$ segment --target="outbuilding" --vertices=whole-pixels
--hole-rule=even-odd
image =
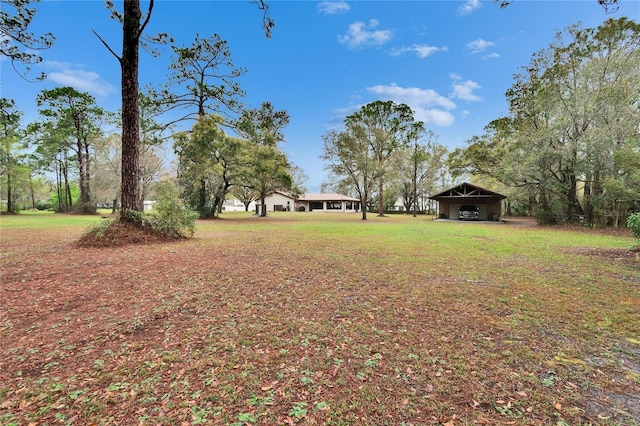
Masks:
[[[458,219],[458,213],[461,206],[465,206],[474,205],[478,207],[478,220],[489,221],[499,221],[502,213],[502,201],[506,196],[466,182],[447,189],[431,196],[428,198],[438,202],[439,218],[446,219]]]

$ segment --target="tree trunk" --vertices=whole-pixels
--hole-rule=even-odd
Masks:
[[[416,144],[416,149],[414,150],[413,179],[413,217],[417,217],[416,211],[417,209],[417,170],[418,166],[417,149],[417,142]]]
[[[383,179],[384,178],[380,177],[379,182],[379,201],[378,216],[383,218],[384,214],[384,204],[383,183]]]
[[[58,212],[62,212],[62,185],[61,166],[58,160],[56,159],[55,165],[56,163],[56,185],[58,200]]]
[[[10,167],[7,167],[7,213],[14,213],[15,211],[15,207],[13,202],[11,178]]]
[[[142,211],[139,189],[140,185],[139,154],[139,118],[138,97],[139,89],[138,72],[140,25],[141,15],[140,0],[125,0],[124,5],[123,42],[122,58],[120,58],[121,70],[122,112],[122,144],[121,211],[120,220],[124,222],[137,222],[130,213]]]
[[[206,181],[203,179],[201,179],[200,182],[199,196],[198,207],[198,211],[202,214],[204,214],[206,207]]]
[[[364,189],[361,193],[361,198],[360,202],[361,204],[362,216],[361,220],[367,220],[366,204],[367,202],[368,196],[367,185],[368,183],[366,179],[364,181]]]
[[[33,180],[33,176],[31,170],[29,172],[29,182],[30,196],[32,205],[32,209],[36,210],[36,204],[34,191]]]
[[[77,148],[78,162],[79,184],[80,196],[79,205],[76,206],[77,211],[81,213],[89,213],[91,212],[89,188],[88,163],[88,159],[86,156],[82,141],[78,140],[76,144]]]
[[[260,197],[261,209],[259,217],[266,217],[267,215],[266,209],[265,198],[266,198],[264,194],[261,194]]]
[[[70,211],[73,206],[73,200],[70,187],[68,175],[68,165],[66,157],[65,162],[61,164],[61,169],[64,181],[64,211]]]

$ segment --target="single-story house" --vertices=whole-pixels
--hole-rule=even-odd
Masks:
[[[466,182],[447,189],[431,196],[429,198],[438,202],[439,217],[445,219],[458,219],[458,209],[463,205],[476,205],[479,209],[479,220],[490,221],[496,221],[500,220],[502,209],[502,200],[508,197],[503,195],[480,187]]]
[[[313,193],[311,194],[305,194],[297,199],[295,205],[296,211],[314,211],[337,212],[358,212],[360,209],[360,200],[357,198],[351,197],[336,193]]]
[[[280,191],[270,195],[265,198],[266,212],[280,211],[293,211],[296,199],[295,197],[288,193]],[[256,200],[256,207],[259,208],[260,200]]]
[[[360,209],[360,201],[359,199],[335,193],[326,193],[304,194],[297,198],[285,192],[277,192],[265,198],[266,212],[279,211],[313,211],[336,212],[358,212]]]

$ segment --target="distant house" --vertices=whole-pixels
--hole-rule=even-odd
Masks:
[[[355,198],[335,193],[327,193],[305,194],[297,198],[285,192],[277,192],[265,198],[266,212],[281,211],[313,211],[336,212],[358,212],[360,209],[360,200]]]
[[[265,198],[266,212],[280,211],[293,211],[296,199],[292,195],[285,192],[278,191],[270,195]],[[255,203],[259,204],[259,200]]]
[[[359,199],[335,193],[317,193],[315,194],[304,194],[296,200],[296,211],[315,211],[338,212],[358,212],[360,209],[360,201]]]
[[[474,205],[478,207],[479,215],[479,220],[490,221],[496,221],[500,219],[502,210],[502,200],[508,197],[503,195],[480,187],[466,182],[461,184],[447,189],[431,196],[429,198],[437,201],[439,206],[439,217],[445,219],[458,219],[458,209],[463,205]]]
[[[233,212],[249,210],[247,211],[255,211],[256,207],[255,201],[250,202],[247,210],[244,204],[241,200],[235,199],[231,199],[225,200],[222,206],[222,211]]]

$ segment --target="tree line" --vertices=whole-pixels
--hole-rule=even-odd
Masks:
[[[290,120],[285,110],[278,111],[267,101],[258,109],[247,108],[240,102],[244,93],[236,79],[246,71],[233,65],[226,40],[215,34],[207,38],[197,35],[191,46],[172,46],[171,74],[167,82],[159,87],[149,87],[142,93],[135,90],[135,113],[131,113],[124,98],[121,114],[105,111],[90,94],[65,87],[42,91],[36,100],[40,114],[38,122],[20,127],[20,111],[13,100],[2,98],[2,143],[1,160],[8,211],[14,211],[20,191],[27,193],[24,176],[55,172],[55,208],[59,211],[95,212],[96,198],[114,205],[120,203],[125,211],[140,211],[153,183],[162,172],[162,146],[167,139],[172,139],[178,159],[178,180],[183,190],[182,197],[204,215],[216,214],[229,191],[234,188],[246,199],[262,199],[277,190],[294,190],[294,177],[300,177],[299,170],[291,165],[279,146],[284,140],[282,130]],[[104,44],[125,67],[127,61],[125,51],[143,42],[142,33],[154,7],[151,2],[144,21],[138,6],[125,2],[124,13],[119,13],[111,2],[107,4],[114,18],[122,23],[124,32],[132,21],[124,18],[131,13],[138,24],[135,43],[123,36],[123,55],[117,55],[109,45]],[[27,7],[30,2],[21,0],[14,3],[23,10],[15,16],[24,18],[19,27],[24,28],[35,12]],[[188,121],[195,123],[189,131],[175,132],[174,127]],[[158,35],[145,41],[173,42],[169,35]],[[273,22],[265,14],[265,30],[270,31]],[[122,76],[129,86],[137,75]],[[123,88],[123,96],[132,92],[132,87]],[[225,130],[235,133],[237,137],[228,136]],[[161,119],[174,112],[171,119]],[[3,20],[3,26],[14,21]],[[133,114],[134,129],[130,129]],[[267,6],[259,2],[261,10]],[[33,189],[30,197],[35,200]]]
[[[639,26],[632,19],[610,19],[598,28],[568,27],[545,49],[535,53],[508,90],[509,114],[489,122],[484,131],[450,154],[437,140],[435,133],[416,121],[410,107],[388,101],[374,101],[344,119],[343,129],[323,134],[323,158],[332,180],[322,185],[360,198],[362,206],[376,206],[380,215],[400,197],[406,211],[422,211],[426,195],[460,179],[480,181],[489,188],[509,194],[509,212],[534,215],[543,223],[582,217],[587,223],[617,224],[620,211],[640,208],[639,98],[640,72]],[[139,91],[137,71],[138,46],[147,43],[174,43],[168,33],[146,38],[143,33],[152,13],[154,0],[143,15],[139,0],[126,1],[122,13],[107,1],[111,16],[123,26],[123,45],[121,55],[105,43],[106,48],[119,60],[122,70],[123,108],[119,115],[102,110],[91,96],[71,88],[43,90],[36,101],[40,109],[41,121],[20,127],[20,113],[12,99],[1,99],[1,154],[3,182],[10,209],[20,182],[28,182],[32,198],[43,182],[36,177],[37,170],[55,171],[56,209],[89,212],[95,207],[94,193],[109,187],[111,201],[120,199],[124,213],[142,210],[141,204],[161,172],[162,143],[171,136],[177,158],[177,179],[190,206],[205,215],[217,214],[229,191],[247,204],[279,190],[302,192],[301,170],[291,165],[280,148],[289,116],[266,102],[254,110],[241,105],[244,93],[235,79],[247,71],[234,66],[226,42],[216,34],[204,39],[197,34],[192,46],[173,46],[170,79],[163,85]],[[51,33],[38,38],[26,30],[35,13],[30,0],[7,0],[18,12],[12,17],[2,11],[3,56],[30,65],[40,60],[34,52],[23,53],[7,40],[32,48],[47,48],[54,40]],[[274,25],[264,1],[258,1],[267,37]],[[176,132],[172,129],[188,120],[196,122],[189,131]],[[121,135],[107,130],[108,126],[122,129]],[[159,121],[172,112],[172,120]],[[76,184],[69,179],[73,172],[77,178]],[[34,148],[25,155],[25,146]],[[610,6],[617,2],[600,2]]]
[[[509,115],[495,119],[486,126],[484,134],[473,137],[466,146],[451,153],[450,165],[453,173],[479,176],[505,188],[512,203],[524,213],[532,214],[542,222],[570,221],[577,217],[590,224],[618,224],[628,210],[638,210],[640,204],[640,25],[626,18],[608,20],[597,28],[582,28],[576,24],[559,33],[549,47],[534,54],[529,64],[514,77],[514,83],[506,94],[509,105]]]

